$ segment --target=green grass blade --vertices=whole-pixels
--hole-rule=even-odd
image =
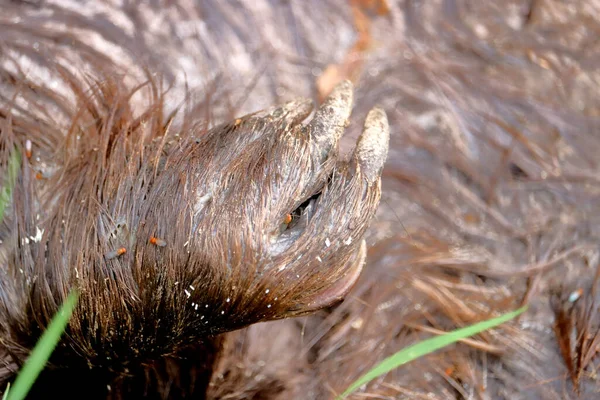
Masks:
[[[485,321],[435,337],[422,341],[402,350],[387,358],[353,383],[353,384],[335,399],[339,400],[344,398],[361,386],[382,375],[400,366],[458,341],[499,325],[512,319],[525,311],[527,307],[526,306],[517,310],[489,320]]]
[[[8,394],[10,390],[10,382],[9,382],[6,387],[5,391],[3,395],[2,400],[7,400],[8,398]]]
[[[77,292],[73,290],[59,310],[37,343],[16,379],[7,396],[7,400],[20,400],[24,399],[41,371],[44,367],[61,336],[68,322],[77,302],[78,296]]]
[[[2,221],[6,207],[10,204],[12,196],[12,192],[14,188],[20,167],[21,161],[20,157],[20,153],[16,148],[12,153],[9,161],[7,175],[3,186],[0,190],[0,222]]]

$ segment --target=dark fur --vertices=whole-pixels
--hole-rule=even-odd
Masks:
[[[221,2],[194,4],[182,1],[172,4],[157,26],[158,5],[76,9],[41,4],[4,4],[0,18],[2,166],[15,146],[22,150],[27,138],[34,143],[34,157],[23,162],[12,207],[2,224],[0,293],[2,304],[3,379],[9,381],[74,281],[82,290],[82,299],[65,340],[36,389],[45,396],[53,392],[117,397],[143,393],[158,397],[259,398],[330,398],[384,357],[426,336],[470,324],[527,303],[531,309],[519,320],[396,370],[360,389],[375,398],[592,399],[599,395],[594,366],[598,336],[596,273],[598,261],[597,160],[598,96],[594,81],[596,22],[592,9],[550,1],[513,1],[514,7],[487,2],[453,1],[391,4],[386,16],[370,16],[372,44],[362,51],[355,113],[358,121],[377,102],[387,110],[393,131],[389,161],[383,176],[383,203],[367,237],[370,246],[366,270],[345,302],[309,317],[254,325],[234,333],[217,334],[257,322],[312,311],[307,299],[338,279],[357,244],[327,261],[328,269],[302,262],[286,271],[305,271],[300,284],[291,276],[260,275],[300,257],[313,260],[328,233],[318,230],[306,239],[307,251],[287,249],[282,260],[249,262],[237,250],[254,246],[248,218],[271,229],[304,198],[272,208],[256,203],[251,181],[263,182],[265,168],[301,154],[266,139],[284,128],[264,122],[234,122],[234,116],[314,92],[314,72],[341,61],[354,40],[351,8],[346,2],[271,3],[264,9]],[[212,182],[235,188],[227,207],[209,210],[192,258],[183,250],[194,222],[185,215],[192,202],[180,187]],[[268,158],[257,148],[236,157],[229,141],[213,157],[194,142],[236,132],[243,139],[254,132],[265,138]],[[212,323],[206,329],[188,308],[173,283],[203,287],[194,303],[210,305]],[[360,236],[370,215],[359,212],[333,214],[332,226],[344,226],[360,214]],[[218,267],[234,255],[237,276],[222,276]],[[125,242],[126,256],[104,261],[105,254]],[[36,226],[44,226],[43,242],[25,245],[22,240],[36,234]],[[168,246],[160,249],[147,242],[152,235],[164,238]],[[268,310],[263,290],[283,301]],[[289,181],[276,186],[282,194],[298,188]],[[231,296],[232,306],[221,309],[234,286],[245,291]],[[178,107],[183,98],[191,93],[203,94]],[[184,81],[205,85],[188,92]],[[349,137],[356,136],[361,124],[349,126]],[[78,280],[72,266],[85,265]],[[352,168],[339,163],[342,178]],[[569,296],[579,288],[584,288],[579,300]],[[40,169],[47,179],[34,179]],[[234,318],[220,319],[220,310]]]

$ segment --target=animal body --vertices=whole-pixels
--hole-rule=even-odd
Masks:
[[[0,2],[0,161],[7,178],[15,150],[22,155],[11,200],[0,226],[0,381],[10,382],[70,288],[78,288],[82,296],[65,336],[33,390],[31,398],[48,396],[109,398],[330,399],[385,357],[417,341],[529,304],[528,312],[517,320],[388,373],[355,392],[354,398],[515,399],[594,399],[600,395],[596,372],[598,341],[597,153],[598,101],[595,65],[598,12],[595,2],[515,1],[505,3],[458,1],[295,1],[178,2]]]

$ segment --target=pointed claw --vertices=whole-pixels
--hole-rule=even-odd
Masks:
[[[374,182],[379,176],[387,157],[389,142],[389,127],[386,114],[383,109],[376,107],[369,112],[365,122],[363,131],[358,141],[355,152],[355,156],[363,174],[369,183]]]
[[[339,140],[343,133],[352,109],[353,97],[353,86],[351,82],[346,80],[337,85],[325,101],[316,112],[312,121],[308,124],[307,128],[311,135],[314,148],[320,160],[326,159],[333,148],[336,147]]]

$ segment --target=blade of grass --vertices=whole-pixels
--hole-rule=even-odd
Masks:
[[[432,338],[422,341],[402,350],[387,358],[349,386],[336,400],[341,400],[353,392],[359,387],[384,374],[402,365],[454,343],[462,339],[469,337],[486,330],[495,327],[512,319],[524,312],[527,308],[526,306],[517,310],[489,320],[480,322],[471,326],[463,328]]]
[[[24,399],[41,371],[44,367],[50,356],[57,344],[68,322],[77,302],[78,296],[77,292],[73,290],[69,295],[41,337],[27,360],[8,393],[7,400],[20,400]]]
[[[20,153],[16,148],[11,155],[9,160],[7,177],[6,181],[4,185],[0,191],[0,222],[2,222],[4,215],[5,210],[7,206],[10,202],[12,196],[12,192],[16,183],[16,180],[20,163]],[[10,389],[10,381],[7,385],[1,400],[7,400]]]
[[[2,399],[2,400],[6,400],[8,399],[8,395],[10,388],[10,382],[8,382],[4,393]]]
[[[21,161],[20,158],[20,153],[16,148],[12,153],[9,161],[7,174],[4,185],[0,191],[0,222],[2,221],[6,207],[11,202],[12,192],[16,183],[17,176],[18,174]]]

